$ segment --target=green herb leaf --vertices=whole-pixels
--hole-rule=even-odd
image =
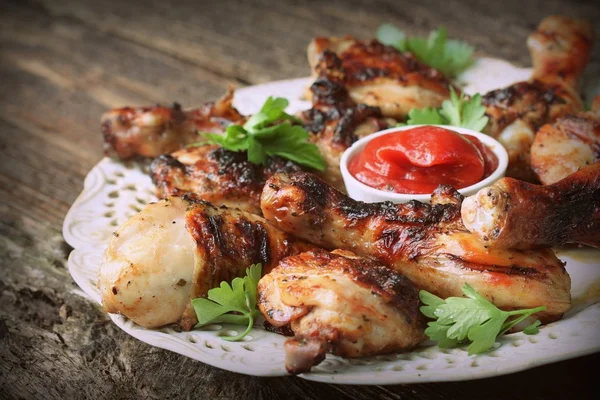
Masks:
[[[414,54],[416,58],[427,65],[437,69],[449,77],[454,77],[467,68],[474,62],[473,55],[473,47],[464,42],[447,39],[447,33],[446,29],[442,27],[431,32],[428,38],[420,37],[409,37],[408,39],[404,33],[392,25],[388,24],[383,24],[378,29],[376,35],[377,39],[384,44],[393,46],[400,51],[408,51]]]
[[[446,100],[442,103],[442,107],[440,111],[441,116],[447,121],[449,125],[458,126],[462,126],[461,113],[463,106],[463,97],[461,94],[460,98],[452,87],[450,89],[450,99]]]
[[[400,30],[393,25],[389,24],[382,24],[378,29],[376,35],[377,39],[383,44],[396,47],[400,51],[407,51],[406,35]]]
[[[485,114],[486,108],[482,104],[482,99],[480,94],[476,94],[468,100],[462,93],[459,97],[452,87],[450,89],[450,100],[445,100],[442,105],[440,112],[442,116],[450,125],[462,127],[478,131],[482,131],[487,124],[488,118]]]
[[[285,108],[289,105],[289,101],[284,98],[274,98],[270,96],[265,102],[258,113],[252,115],[244,125],[243,128],[248,131],[258,130],[273,122],[288,120],[296,121],[296,119],[284,112]]]
[[[228,323],[242,325],[246,325],[246,330],[235,336],[222,336],[223,340],[236,341],[247,335],[252,328],[255,320],[260,314],[256,307],[257,303],[257,286],[261,276],[262,264],[255,264],[246,269],[246,275],[244,278],[236,277],[230,284],[226,282],[221,282],[220,286],[209,290],[207,298],[197,298],[192,300],[192,304],[199,322],[195,327],[199,327],[213,323]]]
[[[482,105],[482,98],[480,94],[476,94],[468,99],[463,93],[459,96],[451,86],[450,88],[450,99],[444,100],[440,109],[429,108],[417,109],[412,109],[409,113],[406,124],[411,125],[448,125],[466,128],[481,132],[487,124],[489,118],[485,115],[486,107]]]
[[[463,104],[461,118],[461,126],[470,129],[480,132],[484,129],[487,124],[489,118],[485,116],[486,108],[482,104],[482,97],[478,92],[467,101],[460,97]]]
[[[420,299],[426,306],[420,307],[420,311],[426,316],[433,319],[437,318],[434,312],[436,308],[444,303],[444,300],[426,291],[421,290],[419,294]]]
[[[503,323],[507,316],[500,316],[497,318],[488,320],[478,325],[473,326],[468,333],[468,338],[471,342],[467,349],[469,355],[484,353],[493,347],[494,343],[500,332]]]
[[[447,124],[445,120],[441,115],[438,109],[431,108],[427,108],[419,109],[413,109],[409,112],[408,117],[406,124],[411,125],[419,125],[423,124],[438,125],[442,125]]]
[[[429,322],[428,326],[425,330],[426,335],[432,340],[437,342],[438,347],[443,348],[452,348],[457,346],[460,342],[456,339],[452,339],[447,336],[447,332],[450,326],[438,324],[439,323],[435,322]]]
[[[188,146],[197,146],[206,143],[217,144],[231,151],[247,151],[248,160],[255,164],[262,165],[266,163],[268,156],[278,156],[295,162],[301,165],[321,171],[325,169],[326,165],[324,160],[315,144],[309,142],[309,135],[307,131],[297,124],[302,122],[295,117],[284,112],[289,103],[287,99],[269,97],[261,108],[259,112],[250,117],[244,126],[236,125],[229,125],[224,135],[209,133],[203,133],[205,141]]]
[[[528,335],[534,335],[540,332],[538,327],[542,324],[541,323],[539,320],[536,320],[535,322],[528,326],[523,329],[523,333],[527,334]]]
[[[450,297],[444,300],[426,291],[421,291],[419,295],[425,306],[421,307],[421,313],[435,320],[429,322],[425,332],[430,339],[437,342],[439,347],[452,347],[461,343],[470,343],[468,350],[469,354],[480,354],[492,348],[497,337],[525,319],[538,312],[545,310],[545,306],[528,309],[508,311],[502,311],[474,290],[469,284],[465,283],[462,290],[466,297]],[[537,334],[540,322],[536,321],[523,331],[528,334]]]

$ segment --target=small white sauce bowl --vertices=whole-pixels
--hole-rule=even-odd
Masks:
[[[431,198],[431,194],[402,194],[373,188],[364,184],[351,175],[348,169],[348,163],[354,157],[365,147],[367,143],[373,139],[390,133],[414,128],[427,125],[411,125],[407,126],[391,128],[372,134],[357,141],[342,154],[340,167],[345,186],[348,194],[353,199],[371,203],[376,202],[391,201],[395,203],[403,203],[413,200],[417,200],[421,202],[429,203]],[[490,185],[505,175],[508,162],[508,155],[504,147],[496,140],[489,136],[473,130],[453,126],[439,125],[435,126],[445,128],[463,134],[468,134],[477,138],[485,145],[491,149],[498,159],[498,166],[492,174],[483,180],[475,184],[458,190],[463,196],[469,196],[474,194],[481,189]]]

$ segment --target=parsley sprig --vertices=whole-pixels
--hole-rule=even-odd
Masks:
[[[450,99],[444,100],[440,109],[433,108],[413,109],[409,112],[406,124],[411,125],[419,125],[423,124],[434,125],[449,125],[467,128],[481,132],[487,124],[489,118],[485,115],[486,107],[482,105],[482,99],[480,94],[476,94],[468,99],[464,94],[458,95],[451,86],[450,91]]]
[[[227,127],[224,135],[209,133],[202,134],[206,140],[189,146],[196,146],[208,143],[217,144],[228,150],[237,152],[247,151],[248,160],[254,164],[265,165],[268,156],[278,156],[295,162],[300,165],[321,171],[325,170],[325,162],[316,145],[308,141],[309,133],[301,126],[296,124],[302,122],[284,111],[289,104],[288,99],[269,97],[258,113],[251,116],[244,125],[231,125]]]
[[[425,332],[430,339],[437,342],[438,346],[442,348],[454,347],[461,343],[470,342],[467,350],[469,355],[484,353],[494,345],[496,338],[535,313],[545,310],[545,306],[528,309],[509,311],[502,311],[474,290],[469,284],[465,283],[462,291],[468,297],[450,297],[444,300],[424,290],[420,290],[420,299],[425,305],[420,308],[421,312],[426,316],[435,320],[429,322]],[[540,320],[536,321],[522,330],[525,333],[531,335],[539,332]]]
[[[238,277],[233,280],[230,285],[226,282],[221,282],[220,287],[215,288],[208,290],[208,298],[196,298],[191,301],[198,319],[198,323],[195,327],[200,327],[214,323],[227,323],[247,326],[245,331],[235,336],[222,336],[223,340],[234,341],[240,340],[250,332],[257,317],[260,316],[260,312],[257,308],[257,286],[261,276],[262,264],[254,264],[246,269],[246,276],[243,278]]]
[[[387,45],[393,46],[401,51],[407,51],[412,53],[422,62],[432,67],[437,69],[449,77],[453,77],[470,66],[473,62],[473,47],[461,41],[447,39],[447,33],[446,29],[442,27],[431,32],[428,38],[422,37],[407,37],[401,30],[390,24],[383,24],[378,28],[376,36],[379,41]]]

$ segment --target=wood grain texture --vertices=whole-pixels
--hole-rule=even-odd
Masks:
[[[368,38],[381,22],[393,22],[409,33],[424,34],[443,23],[452,35],[476,45],[478,54],[504,58],[523,66],[530,65],[524,39],[543,16],[556,12],[591,19],[600,33],[600,8],[592,1],[445,1],[422,0],[417,3],[390,0],[310,2],[258,0],[254,1],[186,2],[144,1],[13,0],[0,3],[0,266],[0,399],[112,399],[145,398],[269,399],[274,398],[307,399],[440,399],[444,398],[535,399],[583,397],[592,386],[592,372],[600,360],[598,355],[557,363],[512,375],[467,382],[386,386],[337,386],[309,382],[291,377],[274,379],[250,377],[227,372],[139,342],[117,329],[96,305],[81,295],[65,267],[70,248],[61,237],[61,225],[67,210],[81,190],[86,173],[102,158],[98,119],[108,107],[178,102],[188,107],[217,97],[232,83],[239,86],[308,75],[304,47],[313,36],[350,34]],[[594,51],[588,75],[598,77],[600,52]]]

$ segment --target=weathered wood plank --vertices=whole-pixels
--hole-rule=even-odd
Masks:
[[[451,36],[469,41],[483,54],[504,58],[522,65],[530,64],[525,42],[526,37],[544,15],[563,14],[588,18],[599,28],[600,11],[593,1],[582,2],[550,1],[529,2],[527,7],[515,2],[444,1],[427,0],[409,4],[382,0],[366,2],[357,1],[301,2],[290,1],[280,2],[260,1],[205,3],[203,7],[193,3],[168,4],[160,0],[146,3],[142,14],[135,3],[112,1],[89,5],[76,1],[56,2],[40,0],[52,14],[71,16],[107,32],[164,52],[251,83],[306,75],[308,71],[303,51],[313,36],[352,34],[361,37],[371,37],[378,25],[385,21],[393,22],[409,33],[424,34],[442,24],[449,29]],[[164,29],[164,21],[177,21],[176,25]]]

